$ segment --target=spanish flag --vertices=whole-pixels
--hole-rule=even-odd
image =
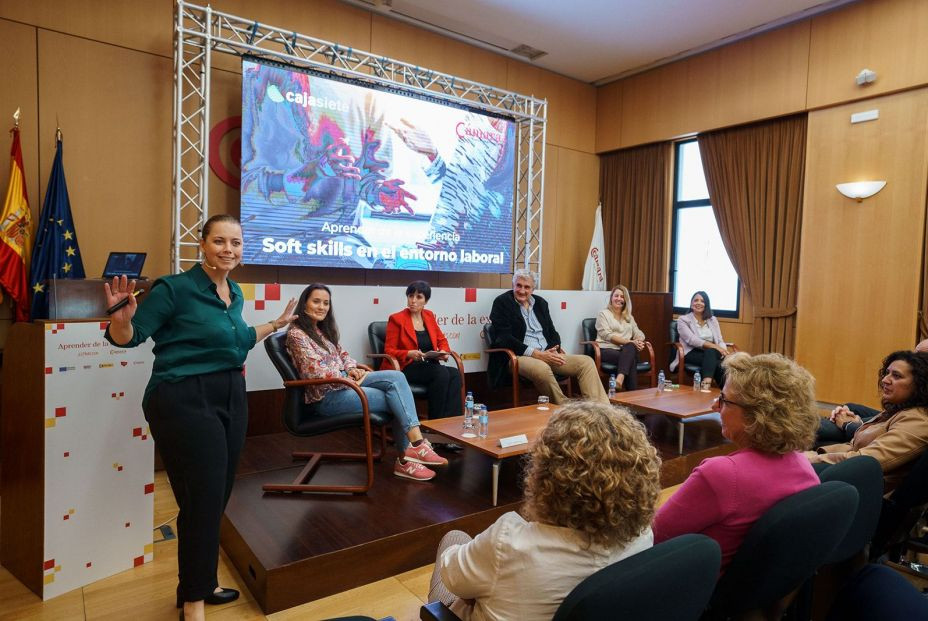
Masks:
[[[30,264],[31,239],[33,234],[30,210],[25,182],[22,152],[18,127],[14,127],[11,131],[13,138],[11,150],[11,158],[9,184],[0,221],[0,288],[11,296],[14,302],[16,321],[29,321],[29,291],[27,281],[26,266]]]

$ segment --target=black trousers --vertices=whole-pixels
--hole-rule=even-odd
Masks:
[[[844,430],[838,427],[826,417],[822,417],[820,421],[819,429],[817,433],[815,446],[826,446],[832,444],[840,444],[850,442],[860,425],[856,424],[848,424]],[[865,423],[881,412],[864,405],[852,403],[847,403],[847,407]]]
[[[709,349],[693,348],[684,358],[685,362],[689,364],[701,366],[701,375],[703,379],[713,378],[717,386],[723,387],[725,382],[724,371],[721,365],[721,355],[717,349]]]
[[[457,368],[433,362],[424,361],[411,363],[402,370],[410,384],[427,384],[428,398],[428,415],[430,419],[435,419],[462,415],[461,388],[461,376]]]
[[[184,601],[200,601],[216,589],[221,519],[231,492],[235,474],[247,427],[247,402],[244,378],[240,369],[188,377],[176,383],[163,382],[154,388],[144,408],[145,417],[163,461],[179,510],[177,521],[179,593]]]
[[[633,344],[627,344],[618,349],[606,348],[600,348],[601,360],[604,363],[615,364],[617,368],[617,374],[625,374],[623,385],[626,390],[635,390],[637,387],[637,366],[638,350]]]

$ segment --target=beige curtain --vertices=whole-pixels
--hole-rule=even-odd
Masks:
[[[699,135],[698,140],[710,196],[725,247],[754,305],[753,348],[760,352],[778,352],[792,357],[795,350],[795,320],[797,296],[807,117],[802,115]]]
[[[615,152],[601,157],[600,195],[602,202],[607,277],[611,286],[622,282],[632,291],[663,292],[667,290],[666,280],[669,269],[666,247],[667,207],[669,203],[668,163],[670,159],[671,146],[668,142]]]

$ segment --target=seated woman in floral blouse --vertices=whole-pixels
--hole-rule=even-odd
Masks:
[[[443,466],[448,464],[446,459],[436,454],[427,440],[422,436],[412,394],[404,374],[397,371],[382,371],[370,372],[361,368],[339,344],[339,334],[331,304],[331,291],[324,284],[311,284],[304,290],[297,304],[297,319],[291,326],[287,336],[287,348],[302,378],[346,378],[356,382],[365,394],[371,411],[389,412],[393,415],[394,437],[399,455],[394,467],[394,475],[418,481],[433,479],[436,473],[427,466]],[[335,415],[361,410],[361,403],[357,393],[340,384],[306,387],[306,402],[323,415]]]

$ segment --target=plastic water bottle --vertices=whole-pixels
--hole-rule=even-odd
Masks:
[[[701,391],[701,375],[698,371],[694,373],[693,380],[693,391]]]
[[[658,384],[657,388],[658,392],[662,392],[665,390],[666,382],[666,378],[665,374],[663,370],[661,370],[658,375]]]
[[[489,429],[488,411],[485,405],[479,405],[475,407],[479,413],[478,416],[478,438],[484,439],[488,437]]]
[[[616,394],[616,389],[617,385],[616,376],[612,374],[609,379],[608,397],[610,400],[614,398]]]
[[[474,437],[474,430],[475,426],[474,421],[474,398],[472,392],[468,391],[466,395],[462,437]]]

